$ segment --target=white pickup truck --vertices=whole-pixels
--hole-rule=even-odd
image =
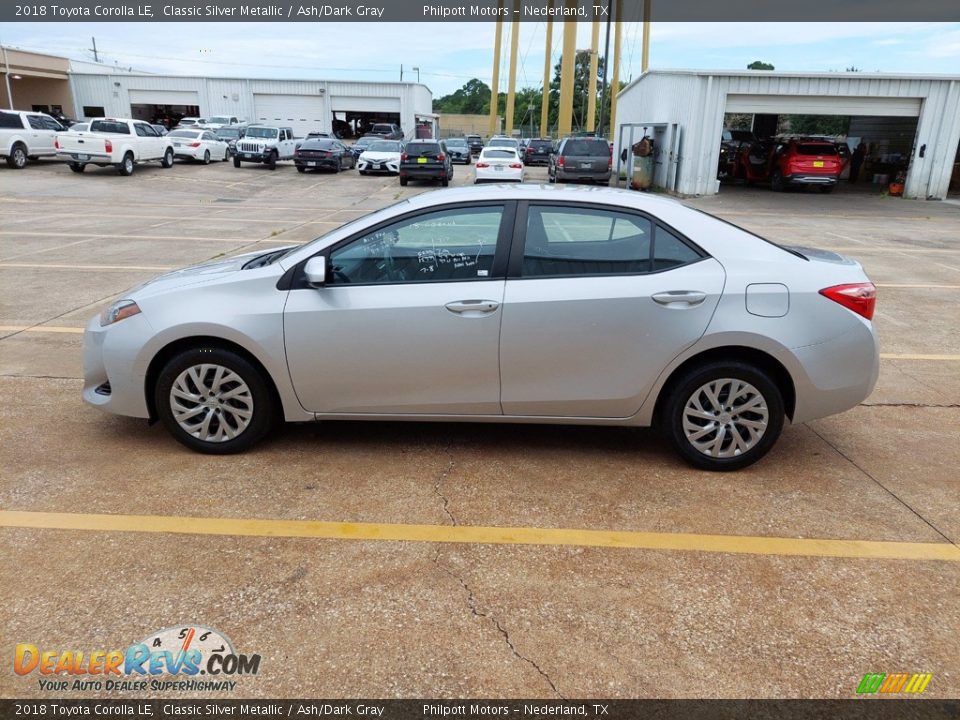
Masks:
[[[77,173],[82,173],[88,163],[103,167],[114,165],[120,175],[130,176],[137,164],[148,161],[159,161],[163,168],[171,168],[174,161],[174,150],[170,138],[160,135],[149,123],[132,119],[99,118],[91,120],[88,132],[67,132],[58,134],[56,144],[59,157],[68,161],[70,169]]]
[[[38,112],[16,111],[0,111],[0,157],[5,158],[7,165],[15,169],[22,169],[27,163],[28,159],[56,155],[55,140],[58,133],[67,131],[62,125],[49,115]]]

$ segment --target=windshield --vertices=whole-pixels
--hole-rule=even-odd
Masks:
[[[372,132],[379,133],[388,133],[393,132],[393,127],[388,124],[375,124],[372,129]]]
[[[223,139],[225,138],[230,139],[239,137],[239,130],[235,128],[222,128],[217,130],[216,134],[219,138]]]
[[[605,156],[610,155],[610,151],[608,143],[602,140],[572,140],[564,147],[563,154],[570,156]]]
[[[278,132],[276,128],[256,127],[250,127],[246,133],[246,137],[263,138],[272,139],[278,137]]]
[[[451,147],[463,147],[467,144],[465,139],[459,138],[452,138],[446,140],[446,144]]]
[[[198,131],[182,130],[175,130],[169,133],[168,132],[168,137],[191,138],[191,139],[199,137],[200,133]]]
[[[221,124],[230,124],[232,118],[225,116],[214,116],[209,119],[208,123]]]
[[[368,146],[375,142],[379,141],[379,138],[373,137],[362,137],[356,141],[355,145],[362,147]]]
[[[494,138],[489,141],[488,146],[493,147],[512,147],[514,148],[518,146],[518,141],[507,138]]]
[[[401,146],[399,142],[383,141],[379,141],[371,144],[367,149],[371,152],[393,152],[397,153],[401,152]]]

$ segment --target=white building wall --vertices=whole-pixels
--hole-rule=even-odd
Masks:
[[[855,73],[804,74],[800,73],[676,71],[653,71],[641,76],[618,95],[617,124],[636,122],[676,122],[682,126],[682,142],[676,188],[682,194],[701,195],[717,193],[716,167],[728,97],[745,95],[791,97],[835,98],[838,103],[854,98],[898,99],[889,103],[890,115],[902,115],[903,99],[920,100],[920,108],[916,143],[904,196],[918,198],[942,198],[946,196],[955,149],[960,141],[960,78],[920,76],[879,76]],[[884,115],[883,103],[879,102],[871,114]],[[924,144],[926,149],[921,159],[918,152]]]
[[[130,113],[130,90],[158,90],[195,91],[199,97],[200,116],[219,115],[235,115],[249,121],[254,119],[254,94],[287,94],[297,96],[321,96],[324,100],[326,125],[321,129],[328,132],[332,129],[332,96],[400,99],[401,125],[409,138],[414,132],[416,114],[432,114],[432,92],[425,86],[417,83],[363,82],[320,80],[288,80],[190,77],[120,73],[97,73],[75,72],[71,74],[74,92],[75,117],[82,117],[83,106],[103,106],[107,115],[126,116]]]

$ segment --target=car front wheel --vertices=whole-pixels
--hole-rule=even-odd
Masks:
[[[181,353],[172,358],[161,371],[155,389],[155,403],[161,421],[177,441],[194,450],[209,454],[229,454],[244,451],[261,439],[272,427],[276,413],[270,390],[262,373],[243,357],[229,350],[213,347],[198,347]]]
[[[692,465],[705,470],[728,471],[747,467],[761,458],[769,451],[781,432],[785,416],[783,399],[776,385],[764,371],[748,364],[732,361],[710,363],[690,370],[675,383],[663,407],[660,419],[662,429],[673,446]]]

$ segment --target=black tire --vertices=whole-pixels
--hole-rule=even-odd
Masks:
[[[472,160],[471,156],[468,155],[467,159],[465,164],[468,166],[472,165]]]
[[[154,389],[154,400],[160,420],[175,439],[182,444],[196,451],[207,454],[231,454],[245,451],[264,437],[273,426],[278,414],[269,385],[259,370],[243,357],[231,351],[214,347],[198,347],[180,353],[169,360],[161,371]],[[236,374],[247,387],[252,404],[252,415],[247,426],[232,439],[219,441],[201,439],[191,434],[180,425],[174,416],[170,398],[171,390],[178,377],[191,367],[206,364],[220,366]],[[188,401],[182,404],[189,409],[196,407],[205,407],[202,417],[213,416],[207,429],[215,431],[227,414],[203,402],[195,402],[190,406]],[[232,402],[234,406],[250,407],[240,400],[229,400],[219,406],[223,407]]]
[[[368,174],[367,171],[361,170],[358,171],[360,175],[366,175]]]
[[[338,158],[337,168],[336,169],[336,173],[340,173],[343,172],[343,165],[342,158]]]
[[[307,168],[304,166],[297,166],[297,168],[296,168],[299,173],[305,173]]]
[[[781,172],[778,170],[774,170],[771,176],[771,189],[776,192],[784,192],[786,188]]]
[[[266,164],[270,170],[275,170],[277,166],[277,155],[274,151],[268,154],[266,161]]]
[[[445,177],[441,179],[441,183],[442,187],[448,187],[449,185],[449,179]]]
[[[22,169],[26,166],[28,159],[26,148],[22,143],[16,143],[12,148],[10,154],[6,159],[7,166],[13,169]]]
[[[407,186],[408,184],[408,178],[402,177],[399,180],[401,186]]]
[[[785,416],[783,400],[779,388],[765,372],[749,364],[731,360],[712,362],[689,369],[670,386],[658,420],[662,432],[680,455],[696,468],[713,471],[730,471],[744,468],[762,458],[771,448],[781,433]],[[765,427],[758,438],[750,438],[754,443],[739,454],[728,457],[716,457],[703,453],[688,439],[684,429],[684,412],[687,404],[704,385],[725,379],[748,383],[758,393],[765,405],[767,414]],[[722,391],[718,396],[723,414],[717,416],[717,420],[694,417],[691,422],[699,427],[717,426],[718,431],[712,435],[708,432],[705,439],[720,439],[720,450],[728,449],[734,432],[742,438],[746,429],[736,421],[757,422],[760,415],[755,411],[747,410],[741,415],[736,413],[736,405],[726,406]],[[713,413],[709,405],[701,402],[701,406]],[[728,415],[730,407],[735,411]],[[720,427],[726,419],[725,428]],[[723,428],[723,438],[719,437]]]
[[[821,185],[820,188],[820,192],[824,194],[828,194],[832,192],[833,191],[835,186],[831,185]]]
[[[76,162],[70,162],[68,165],[71,171],[75,173],[83,173],[87,164]]]
[[[548,183],[553,184],[557,183],[556,182],[556,176],[548,172]]]
[[[203,164],[208,165],[210,164],[210,154],[209,150],[205,150],[203,158]]]
[[[241,161],[239,157],[235,155],[233,159],[233,164],[235,168],[240,168],[241,166]]]
[[[129,176],[133,174],[135,165],[132,153],[127,152],[124,156],[120,163],[117,166],[117,172],[122,176]]]
[[[161,161],[161,167],[168,169],[174,166],[174,153],[172,149],[168,148],[165,152],[162,160]]]

